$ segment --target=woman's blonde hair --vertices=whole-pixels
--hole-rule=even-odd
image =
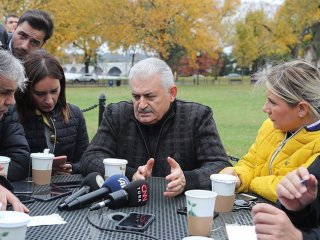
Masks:
[[[312,112],[317,119],[320,119],[320,71],[315,67],[303,60],[293,60],[288,62],[282,63],[274,66],[264,74],[258,73],[258,84],[264,83],[268,89],[288,103],[288,105],[292,106],[296,106],[299,102],[304,101],[308,102],[310,104],[310,108]]]

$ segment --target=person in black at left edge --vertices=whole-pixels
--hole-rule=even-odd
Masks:
[[[14,106],[15,102],[14,94],[17,89],[24,89],[26,78],[25,79],[24,69],[19,60],[18,60],[8,52],[4,50],[0,50],[0,156],[8,156],[11,160],[8,170],[8,179],[12,181],[24,179],[28,176],[28,172],[30,157],[30,150],[22,127],[18,120],[18,114]],[[2,30],[1,41],[5,38]]]
[[[8,184],[11,185],[5,177],[1,171],[3,170],[3,167],[0,163],[0,211],[5,211],[8,203],[10,203],[11,204],[14,211],[24,212],[28,213],[30,211],[29,210],[25,205],[21,203],[19,199],[9,190],[11,188],[6,188]]]

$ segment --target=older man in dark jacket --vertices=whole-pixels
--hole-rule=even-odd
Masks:
[[[96,171],[104,173],[103,159],[109,157],[123,158],[128,160],[126,175],[131,179],[145,179],[151,176],[165,177],[169,182],[163,195],[170,197],[177,196],[186,190],[198,188],[211,189],[210,174],[217,173],[225,167],[230,165],[220,139],[210,108],[196,103],[182,101],[176,99],[177,88],[174,84],[172,71],[164,61],[156,58],[148,58],[137,63],[130,71],[129,82],[134,102],[122,102],[109,105],[105,111],[103,120],[95,136],[81,159],[81,166],[84,174]]]
[[[24,88],[25,79],[23,67],[19,61],[7,52],[3,50],[0,50],[0,155],[10,157],[11,161],[9,165],[8,174],[8,180],[20,180],[27,177],[30,159],[29,154],[29,147],[25,137],[23,129],[18,120],[18,115],[16,110],[11,106],[15,104],[14,93],[17,88]]]

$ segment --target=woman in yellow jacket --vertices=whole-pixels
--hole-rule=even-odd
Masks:
[[[294,60],[273,67],[264,75],[260,74],[258,83],[264,83],[267,89],[266,96],[266,101],[262,109],[270,117],[262,125],[258,132],[255,143],[250,148],[247,154],[239,160],[234,167],[225,168],[221,173],[230,174],[238,177],[236,188],[236,192],[253,192],[273,202],[277,201],[276,187],[282,178],[288,173],[301,166],[308,168],[320,153],[320,71],[311,65],[301,60]]]

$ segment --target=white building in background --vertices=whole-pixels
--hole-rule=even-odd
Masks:
[[[114,76],[127,77],[129,72],[131,68],[131,63],[125,62],[109,62],[107,63],[100,63],[95,67],[93,66],[89,66],[89,73],[105,76]],[[85,68],[84,64],[64,64],[63,67],[66,77],[71,79],[81,75],[85,73]]]

